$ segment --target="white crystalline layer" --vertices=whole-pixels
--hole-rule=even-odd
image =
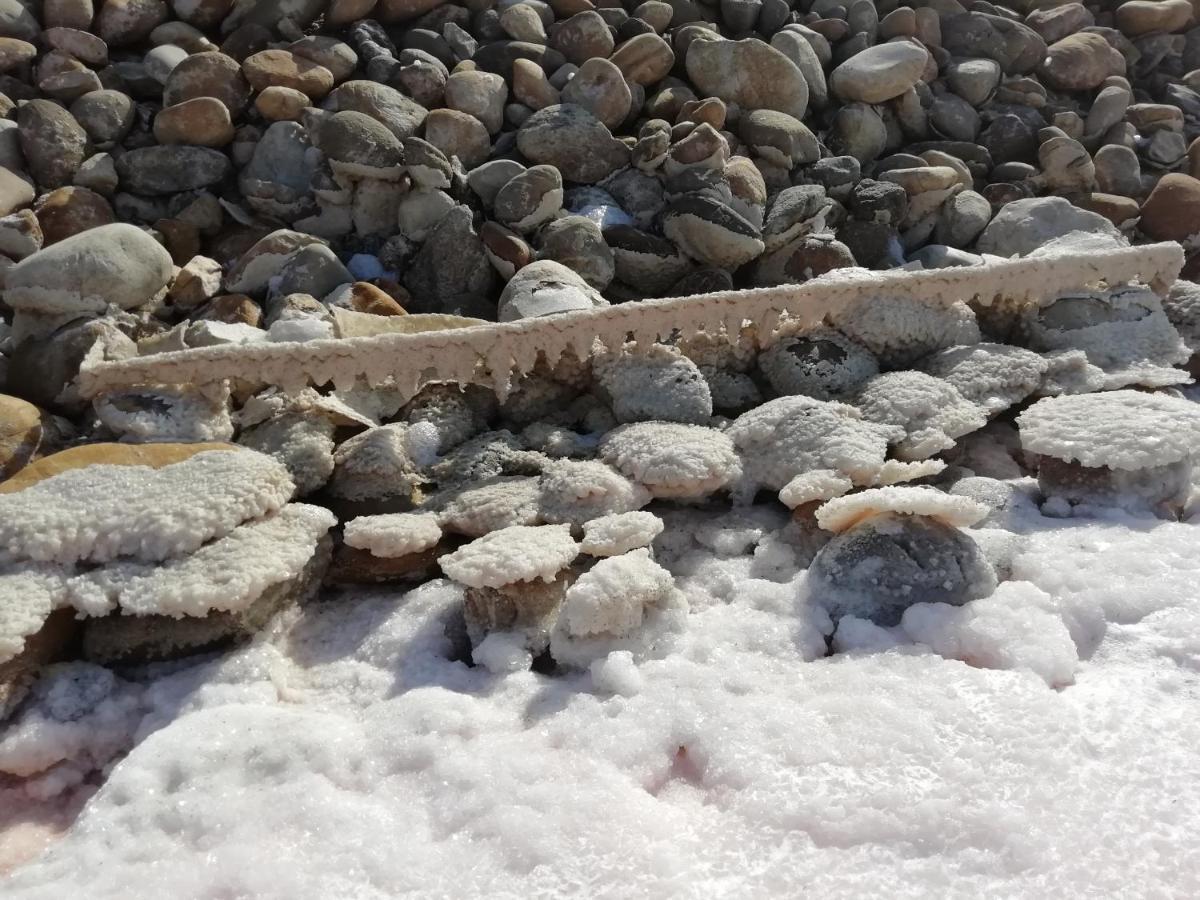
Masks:
[[[120,679],[107,669],[82,661],[46,667],[18,715],[0,731],[0,773],[26,778],[68,761],[86,774],[89,769],[100,769],[129,747],[145,712],[141,702],[143,687]]]
[[[298,576],[312,558],[318,542],[336,522],[336,516],[322,507],[295,503],[287,505],[276,515],[238,527],[227,536],[206,545],[190,555],[155,565],[119,562],[69,579],[68,592],[72,605],[83,605],[77,597],[105,595],[124,612],[132,615],[203,616],[213,611],[239,612],[247,608],[269,588]]]
[[[752,323],[761,337],[767,338],[785,312],[800,324],[815,324],[833,311],[856,323],[848,334],[881,348],[887,357],[922,355],[952,344],[978,341],[978,330],[961,300],[976,295],[985,305],[997,297],[1045,296],[1103,280],[1118,284],[1140,276],[1160,288],[1172,282],[1183,262],[1179,245],[1167,243],[1094,254],[1063,255],[1037,260],[995,260],[986,265],[917,272],[869,272],[842,270],[801,285],[637,302],[510,323],[354,339],[224,346],[166,353],[119,362],[94,364],[81,372],[81,391],[90,396],[108,388],[145,383],[205,384],[231,378],[299,390],[307,384],[331,382],[348,390],[360,376],[377,385],[392,375],[404,396],[415,395],[426,372],[436,373],[436,380],[490,384],[502,395],[508,391],[512,370],[531,371],[540,352],[552,363],[570,348],[584,359],[597,338],[607,347],[622,346],[629,336],[647,345],[677,330],[685,337]],[[903,336],[895,330],[896,318],[916,324]],[[921,314],[922,306],[949,311],[933,317]],[[892,310],[874,309],[881,297],[897,306]]]
[[[922,371],[947,381],[967,400],[984,410],[989,416],[997,414],[1028,397],[1038,388],[1049,367],[1048,361],[1034,352],[1014,346],[986,343],[950,348],[936,353],[920,362],[919,367]]]
[[[719,490],[737,479],[741,473],[737,455],[727,434],[701,426],[659,422],[642,422],[618,427],[607,434],[599,444],[602,458],[633,480],[643,485],[656,497],[699,498]]]
[[[601,560],[568,588],[561,615],[567,636],[584,637],[606,634],[616,637],[627,635],[641,624],[645,607],[660,602],[675,586],[670,573],[650,559],[647,551],[643,548],[622,555]]]
[[[545,522],[581,525],[599,517],[628,512],[646,505],[651,500],[651,492],[644,487],[630,480],[610,466],[595,460],[561,460],[546,466],[540,480],[538,508]]]
[[[966,304],[959,301],[944,306],[926,302],[922,298],[894,296],[865,296],[856,298],[830,315],[830,321],[833,326],[872,352],[884,367],[897,368],[909,365],[929,353],[952,346],[977,343],[981,338],[974,314]]]
[[[1200,565],[1194,524],[1033,519],[1036,537],[1016,559],[1016,577],[1036,585],[1082,647],[1074,685],[1059,692],[1025,669],[986,669],[951,661],[890,631],[892,650],[826,655],[830,622],[797,601],[795,571],[758,580],[753,556],[713,561],[686,588],[692,609],[672,651],[636,662],[618,651],[597,659],[595,667],[550,678],[523,670],[504,676],[456,662],[442,628],[461,609],[462,591],[442,579],[400,595],[393,589],[350,592],[334,603],[311,605],[290,632],[209,661],[147,676],[146,715],[131,753],[112,769],[54,848],[5,877],[5,900],[219,896],[314,900],[336,897],[572,896],[581,893],[629,897],[790,895],[798,884],[818,897],[925,897],[950,884],[954,896],[1030,898],[1129,895],[1132,871],[1138,894],[1189,897],[1196,892],[1191,843],[1200,809],[1200,726],[1191,689],[1200,655]],[[0,788],[3,808],[27,810],[31,801],[6,785]],[[1008,648],[1021,639],[1015,630],[996,642]]]
[[[920,461],[908,462],[893,460],[886,460],[871,480],[870,486],[885,486],[932,476],[941,473],[946,467],[946,463],[938,459],[928,459]]]
[[[896,443],[896,453],[902,460],[913,461],[924,459],[954,445],[955,439],[983,427],[987,419],[982,409],[967,400],[947,381],[917,371],[900,371],[876,376],[866,383],[854,401],[866,419],[882,425],[895,426],[903,429],[907,434]]]
[[[468,483],[446,501],[437,516],[440,526],[447,531],[473,537],[478,537],[509,526],[534,525],[539,522],[539,478],[527,476],[498,476],[490,479]]]
[[[582,552],[595,556],[611,557],[620,555],[635,549],[649,546],[663,530],[664,524],[660,518],[651,513],[643,511],[633,511],[602,516],[586,522],[583,526],[584,534],[581,543]]]
[[[1047,609],[1053,599],[1028,582],[1005,582],[991,596],[957,607],[939,603],[918,603],[904,611],[900,627],[910,639],[928,646],[943,657],[960,660],[979,667],[1001,669],[1028,669],[1046,681],[1051,688],[1072,684],[1079,661],[1077,649],[1062,618]]]
[[[903,428],[864,421],[860,410],[849,405],[801,396],[789,396],[770,401],[740,416],[727,430],[742,458],[747,481],[779,491],[797,475],[817,469],[830,469],[841,473],[857,484],[869,484],[884,464],[888,443],[904,438]]]
[[[25,564],[0,575],[0,665],[22,653],[26,638],[38,632],[55,607],[60,581],[59,572],[55,567],[45,564]]]
[[[934,518],[950,526],[965,527],[975,524],[987,516],[989,509],[983,504],[964,496],[949,495],[930,486],[873,488],[830,500],[816,510],[817,522],[822,529],[833,532],[842,532],[866,518],[888,512]]]
[[[157,469],[144,466],[96,465],[60,473],[23,490],[0,497],[0,559],[50,561],[67,564],[83,561],[105,562],[122,556],[152,562],[194,551],[209,540],[226,535],[243,522],[277,511],[293,494],[293,482],[285,467],[271,458],[249,450],[213,450]]]
[[[602,559],[568,588],[561,613],[551,634],[550,653],[559,664],[583,668],[615,651],[628,651],[638,660],[665,650],[686,625],[687,603],[668,571],[650,559],[648,550],[641,548],[622,555]]]
[[[818,469],[798,475],[789,481],[779,492],[779,498],[782,503],[792,509],[805,504],[820,500],[828,500],[844,495],[854,488],[853,482],[847,477],[838,472],[828,469]]]
[[[580,546],[572,539],[569,525],[545,525],[541,526],[511,526],[485,535],[441,558],[439,564],[446,575],[463,585],[476,588],[496,588],[519,582],[536,580],[551,581],[577,557]]]
[[[1043,399],[1023,412],[1017,419],[1022,447],[1027,451],[1086,466],[1131,470],[1167,465],[1192,457],[1200,446],[1200,405],[1168,395],[1128,390],[1092,394],[1070,395]]]
[[[344,540],[346,545],[358,549],[368,550],[373,556],[387,558],[400,557],[425,550],[436,545],[442,537],[442,529],[437,516],[429,513],[398,513],[357,517],[347,522],[344,528]]]
[[[143,390],[122,391],[96,399],[94,406],[97,416],[103,424],[126,440],[139,443],[160,441],[177,442],[228,441],[234,433],[229,411],[229,390],[226,385],[212,397],[191,389],[159,386]]]

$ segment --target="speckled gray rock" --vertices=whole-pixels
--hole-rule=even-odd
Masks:
[[[122,187],[134,194],[153,195],[168,195],[209,186],[221,181],[232,172],[232,163],[224,153],[208,148],[183,145],[163,145],[145,147],[128,151],[116,159],[116,166]]]
[[[537,111],[525,121],[517,133],[517,145],[522,154],[532,162],[552,165],[558,169],[564,180],[588,184],[597,182],[629,163],[629,149],[614,137],[606,126],[583,107],[571,104],[560,104]]]
[[[920,78],[928,58],[927,51],[917,43],[897,41],[871,47],[851,57],[832,71],[829,80],[829,87],[834,95],[845,101],[878,104],[898,96],[914,86]]]
[[[31,100],[16,111],[21,147],[30,172],[41,187],[51,189],[69,184],[86,155],[87,133],[66,109],[48,100]]]

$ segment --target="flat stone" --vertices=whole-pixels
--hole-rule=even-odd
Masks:
[[[160,145],[140,148],[126,152],[116,159],[116,165],[122,187],[135,194],[150,195],[166,195],[206,187],[220,182],[232,172],[232,164],[227,156],[215,150],[203,147],[182,145]]]
[[[916,42],[896,41],[871,47],[851,57],[834,69],[829,78],[829,85],[834,94],[843,100],[877,104],[898,96],[911,88],[920,80],[928,61],[928,52]]]

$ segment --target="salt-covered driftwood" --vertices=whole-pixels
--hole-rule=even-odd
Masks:
[[[1088,253],[1063,252],[1022,259],[989,258],[985,265],[922,271],[843,269],[804,284],[642,301],[546,317],[413,334],[393,334],[346,339],[228,345],[169,352],[88,366],[79,375],[82,394],[93,397],[113,389],[148,383],[210,385],[232,378],[255,386],[276,385],[292,393],[310,384],[349,388],[362,377],[373,387],[391,378],[402,393],[411,397],[428,381],[490,384],[502,398],[507,394],[513,373],[532,371],[540,354],[553,363],[570,349],[580,358],[588,358],[597,339],[608,347],[619,347],[630,337],[648,343],[677,333],[686,338],[698,333],[738,335],[746,322],[753,323],[760,342],[768,344],[782,317],[802,325],[819,323],[826,315],[855,300],[909,298],[938,305],[973,299],[986,306],[1003,297],[1009,301],[1048,296],[1100,282],[1116,285],[1139,279],[1163,294],[1181,270],[1183,255],[1178,243],[1165,243]]]

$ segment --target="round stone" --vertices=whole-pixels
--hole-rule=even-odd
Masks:
[[[696,40],[689,47],[686,58],[686,70],[691,81],[704,95],[716,97],[745,109],[775,109],[802,120],[807,107],[809,86],[799,68],[784,54],[758,39],[748,38],[739,41],[719,40]]]
[[[616,129],[629,115],[632,98],[630,90],[620,69],[612,62],[606,59],[593,58],[585,61],[560,94],[563,102],[576,104],[586,109],[610,129]]]
[[[674,66],[675,56],[669,44],[656,34],[646,33],[634,37],[617,47],[609,59],[621,72],[628,81],[645,86],[654,84],[666,77]]]
[[[629,163],[630,153],[625,144],[613,137],[608,128],[585,108],[572,104],[559,104],[536,112],[526,120],[517,133],[517,145],[522,154],[532,162],[550,165],[558,169],[564,180],[590,184],[601,180]]]
[[[1184,241],[1200,232],[1200,180],[1181,173],[1168,173],[1161,178],[1142,206],[1140,228],[1147,236],[1160,240],[1171,240]]]
[[[34,211],[43,234],[43,246],[49,246],[81,232],[115,222],[115,216],[112,208],[106,199],[93,191],[80,186],[66,186],[53,191],[41,197],[35,205]]]
[[[530,233],[553,218],[562,207],[563,195],[563,182],[558,169],[548,165],[536,165],[518,174],[502,187],[496,195],[493,206],[496,220],[517,232]]]
[[[334,81],[332,72],[323,66],[286,50],[263,50],[248,57],[242,64],[242,72],[252,88],[260,91],[274,85],[288,87],[301,92],[314,99],[321,99],[333,89]]]
[[[210,97],[199,97],[161,110],[154,120],[153,130],[155,139],[161,144],[187,144],[205,147],[223,147],[234,139],[234,129],[228,108],[220,100]]]
[[[920,80],[928,61],[928,52],[916,42],[896,41],[868,48],[844,61],[830,74],[829,85],[834,94],[844,101],[877,104],[896,97],[910,89]]]
[[[172,70],[163,91],[163,106],[170,106],[199,97],[214,97],[225,104],[234,118],[240,115],[250,97],[250,89],[237,61],[223,53],[214,51],[194,54],[181,62]]]

